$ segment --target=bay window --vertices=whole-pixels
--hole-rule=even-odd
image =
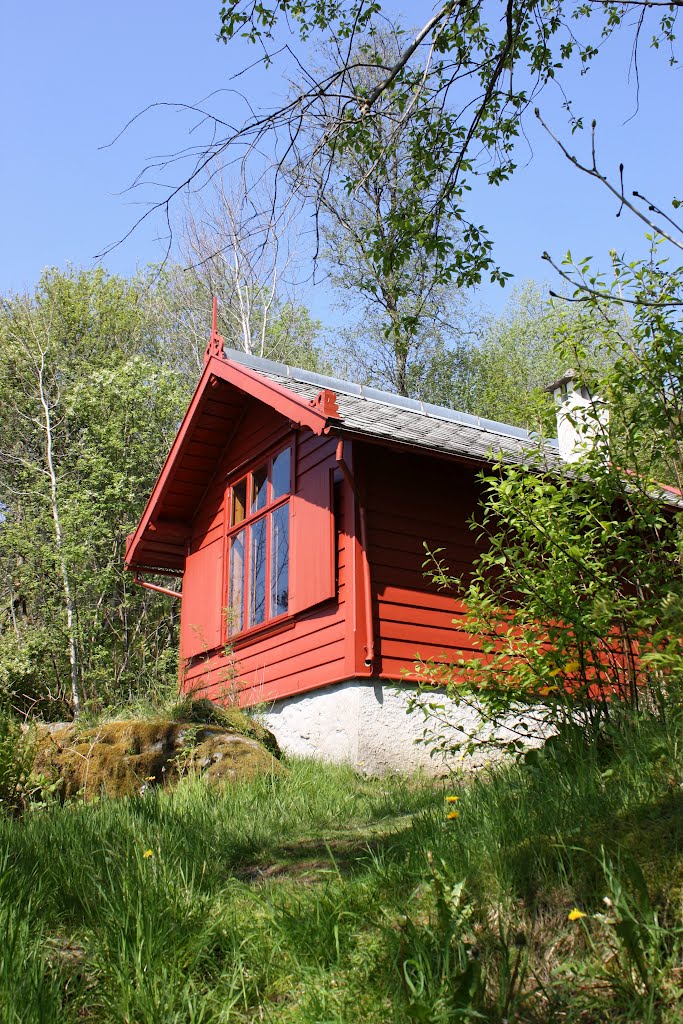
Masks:
[[[289,607],[289,528],[292,462],[292,448],[286,447],[230,485],[227,496],[229,510],[227,632],[230,637],[287,614]]]

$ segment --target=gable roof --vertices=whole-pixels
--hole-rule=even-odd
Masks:
[[[277,363],[226,348],[223,358],[216,353],[207,353],[204,369],[193,397],[135,532],[128,537],[125,560],[128,569],[182,572],[193,518],[212,476],[243,417],[248,403],[256,400],[274,409],[295,425],[308,428],[317,434],[330,432],[387,444],[403,446],[481,463],[491,456],[500,454],[508,462],[522,462],[538,445],[538,439],[522,429]],[[556,448],[547,442],[548,454],[556,455]]]
[[[479,462],[486,461],[490,454],[501,455],[507,462],[523,462],[539,445],[539,437],[520,428],[349,382],[248,355],[241,351],[225,349],[226,360],[241,364],[297,396],[312,400],[324,389],[335,393],[339,414],[338,422],[333,425],[340,433],[364,437],[368,439],[406,445]],[[546,440],[544,444],[550,457],[557,457],[558,452],[556,440]]]
[[[136,530],[127,539],[125,565],[133,569],[155,569],[169,573],[182,572],[192,519],[225,450],[243,418],[248,403],[254,400],[264,403],[297,425],[310,428],[314,433],[321,434],[328,429],[330,413],[337,411],[332,396],[318,394],[316,400],[310,401],[283,388],[273,381],[243,365],[215,356],[208,356],[196,389]]]

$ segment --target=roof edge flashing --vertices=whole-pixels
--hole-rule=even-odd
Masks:
[[[534,436],[525,429],[512,425],[395,394],[371,387],[294,367],[237,350],[225,348],[225,358],[255,370],[261,370],[294,380],[333,390],[338,393],[351,395],[434,418],[476,427],[494,433],[523,440],[533,440]]]

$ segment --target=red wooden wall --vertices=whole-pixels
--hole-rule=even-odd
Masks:
[[[323,478],[330,482],[338,475],[340,480],[334,484],[335,503],[337,596],[285,622],[277,622],[254,637],[235,638],[228,654],[222,649],[210,650],[216,637],[216,593],[222,591],[218,614],[226,603],[225,531],[224,499],[227,473],[257,457],[292,432],[284,417],[256,402],[252,402],[217,466],[194,523],[189,557],[184,581],[181,638],[181,661],[184,688],[200,696],[229,699],[239,694],[241,702],[253,704],[310,689],[353,675],[352,652],[347,631],[348,561],[352,547],[345,527],[353,514],[348,489],[341,481],[335,458],[336,439],[315,436],[308,430],[298,431],[295,447],[295,490],[300,493]],[[190,621],[202,621],[201,629],[212,642],[187,663],[182,651],[191,649]],[[312,548],[303,553],[314,569],[317,552]],[[290,559],[303,556],[292,550]]]
[[[424,575],[423,563],[426,557],[423,541],[432,549],[445,548],[440,555],[453,573],[467,572],[476,554],[475,534],[467,526],[479,503],[478,467],[420,454],[403,453],[373,445],[355,444],[355,457],[367,502],[368,544],[373,593],[375,642],[375,676],[388,679],[406,679],[406,669],[412,676],[416,657],[451,660],[472,647],[471,639],[457,627],[457,618],[464,611],[453,593],[439,591]]]
[[[375,649],[373,666],[365,665],[366,624],[359,514],[356,499],[336,460],[337,438],[302,429],[296,435],[293,493],[321,495],[333,483],[336,574],[336,596],[300,614],[265,626],[251,636],[236,637],[226,651],[221,617],[226,603],[226,478],[239,467],[248,468],[273,446],[295,436],[287,419],[255,400],[247,400],[238,428],[225,438],[212,478],[200,503],[193,523],[184,579],[181,625],[181,671],[185,690],[217,699],[236,699],[248,705],[299,693],[361,675],[401,681],[412,673],[416,657],[453,659],[473,645],[453,621],[463,612],[452,593],[440,593],[424,574],[424,541],[433,549],[444,548],[443,557],[454,572],[466,571],[475,556],[475,536],[466,524],[478,505],[477,467],[417,453],[395,451],[379,445],[345,441],[343,459],[355,477],[366,511]],[[319,567],[315,533],[290,549],[290,586],[298,571],[291,569],[294,561],[315,576]]]

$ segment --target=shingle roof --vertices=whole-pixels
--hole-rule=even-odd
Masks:
[[[224,357],[247,367],[304,398],[315,399],[322,389],[329,389],[337,395],[341,431],[445,453],[480,461],[499,454],[508,462],[521,462],[534,453],[538,454],[539,437],[517,427],[415,400],[271,361],[226,348]],[[557,441],[545,440],[546,455],[554,461],[557,457]]]

